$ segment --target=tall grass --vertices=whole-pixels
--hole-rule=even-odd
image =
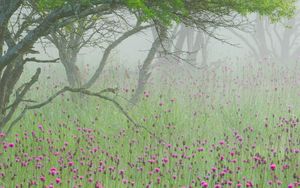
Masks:
[[[200,72],[195,70],[169,69],[160,68],[153,76],[140,102],[134,106],[126,101],[132,94],[136,77],[132,76],[129,80],[123,78],[123,69],[115,69],[104,74],[94,89],[119,86],[118,96],[110,95],[122,104],[133,118],[152,132],[154,136],[142,129],[135,127],[110,103],[97,98],[85,97],[79,102],[73,103],[67,94],[62,95],[49,105],[41,109],[27,113],[2,144],[0,159],[0,184],[4,187],[144,187],[282,187],[300,187],[300,166],[299,95],[300,74],[297,66],[282,66],[266,62],[262,64],[231,64]],[[55,91],[54,86],[62,84],[44,78],[28,97],[41,100]],[[172,72],[167,78],[161,73]],[[159,142],[158,137],[164,140]]]

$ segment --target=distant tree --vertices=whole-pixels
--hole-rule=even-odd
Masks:
[[[300,51],[299,38],[300,34],[300,30],[299,13],[295,18],[291,19],[286,19],[279,23],[272,23],[269,18],[256,15],[256,17],[252,23],[250,28],[245,29],[244,31],[240,30],[230,29],[233,34],[238,37],[243,44],[248,48],[251,54],[257,62],[265,58],[272,58],[272,61],[279,62],[283,63],[294,62],[298,59]]]

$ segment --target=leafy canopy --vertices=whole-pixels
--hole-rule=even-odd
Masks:
[[[289,18],[293,16],[295,11],[295,0],[200,0],[130,0],[37,0],[38,7],[42,10],[49,10],[59,8],[68,5],[78,4],[79,3],[83,6],[91,6],[105,4],[109,4],[122,7],[125,7],[135,12],[139,12],[144,21],[152,19],[158,20],[166,24],[170,24],[174,21],[179,22],[184,18],[200,13],[216,13],[220,12],[227,15],[231,13],[237,13],[243,15],[254,13],[257,13],[261,15],[270,17],[273,21],[277,21],[283,18]]]

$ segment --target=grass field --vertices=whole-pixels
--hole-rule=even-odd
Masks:
[[[168,77],[156,76],[151,80],[139,104],[134,106],[128,104],[124,98],[129,98],[134,87],[134,80],[122,80],[117,76],[113,77],[104,76],[102,88],[118,85],[119,89],[118,95],[108,94],[121,103],[133,119],[153,134],[149,134],[145,129],[136,127],[126,120],[123,114],[109,102],[94,97],[86,97],[76,104],[68,100],[69,94],[61,95],[49,105],[38,110],[28,112],[2,143],[0,158],[0,185],[6,188],[19,187],[101,187],[113,188],[122,187],[218,187],[287,187],[291,188],[300,187],[300,129],[299,125],[300,109],[300,69],[294,66],[284,67],[270,63],[262,65],[238,65],[222,66],[218,69],[204,72],[195,72],[182,74],[179,72]],[[46,80],[31,92],[34,99],[44,99],[55,91],[51,82]]]

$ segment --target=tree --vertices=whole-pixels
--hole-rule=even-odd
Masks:
[[[65,69],[69,84],[70,87],[75,88],[82,88],[80,87],[90,88],[102,72],[107,62],[109,56],[112,50],[129,37],[139,32],[152,26],[152,24],[142,25],[142,22],[137,18],[132,16],[128,16],[129,12],[121,13],[116,13],[116,11],[111,15],[98,19],[94,16],[90,18],[85,18],[70,24],[53,32],[49,36],[45,37],[54,44],[58,50],[60,59]],[[104,53],[98,67],[96,72],[93,75],[90,80],[87,80],[86,83],[82,83],[80,74],[80,70],[76,64],[78,54],[82,48],[87,46],[96,47],[103,49]],[[127,19],[136,20],[135,26],[124,22],[126,15],[121,14],[127,14]]]
[[[251,26],[250,31],[239,31],[232,29],[230,29],[233,34],[238,37],[241,41],[249,50],[251,54],[255,59],[256,61],[260,61],[265,58],[271,58],[275,61],[284,63],[289,62],[295,62],[299,55],[300,50],[299,43],[299,30],[300,24],[297,18],[299,17],[299,12],[296,17],[292,19],[288,19],[284,20],[280,23],[272,23],[269,18],[258,15],[257,14],[255,19],[250,26]]]
[[[289,17],[293,15],[294,7],[294,0],[264,0],[260,1],[238,0],[225,0],[221,2],[218,0],[206,0],[202,1],[194,0],[187,1],[181,0],[160,1],[146,0],[44,0],[0,0],[0,88],[0,127],[1,131],[11,118],[18,107],[24,101],[24,97],[34,83],[38,80],[41,71],[39,68],[30,81],[22,85],[18,88],[15,88],[22,74],[24,65],[28,60],[25,55],[32,52],[32,48],[37,40],[64,26],[94,14],[101,15],[107,15],[116,10],[127,10],[133,14],[139,14],[143,22],[150,22],[159,23],[169,27],[175,22],[184,24],[191,27],[204,30],[213,25],[215,27],[233,27],[237,25],[235,17],[240,14],[244,15],[255,12],[264,15],[270,16],[273,20],[277,20],[283,17]],[[13,33],[8,26],[14,16],[19,18],[17,35],[13,37]],[[44,13],[42,14],[35,13],[37,9]]]
[[[154,36],[154,41],[153,41],[150,49],[141,67],[137,67],[139,68],[139,72],[137,85],[135,91],[130,100],[130,103],[134,105],[139,101],[141,95],[144,91],[147,83],[151,75],[150,68],[150,66],[153,62],[156,55],[159,50],[159,48],[164,41],[166,41],[167,35],[166,27],[165,27],[161,25],[156,25],[157,28],[158,29],[153,32],[157,34],[155,35]]]

